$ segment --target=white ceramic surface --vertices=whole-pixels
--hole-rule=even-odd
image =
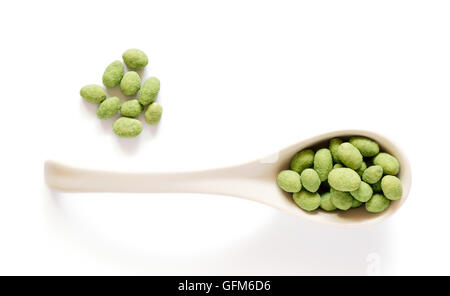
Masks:
[[[270,156],[239,165],[222,168],[188,172],[151,172],[147,173],[106,171],[86,168],[77,168],[50,160],[45,163],[45,176],[48,186],[57,190],[71,192],[102,192],[157,193],[167,192],[178,193],[202,193],[226,195],[244,198],[259,202],[311,221],[342,226],[354,226],[367,225],[382,221],[397,211],[407,199],[411,184],[411,173],[409,164],[405,156],[394,143],[379,134],[362,130],[344,130],[326,133],[291,145]],[[338,211],[332,212],[316,211],[309,213],[302,210],[294,203],[290,195],[280,190],[276,183],[277,174],[283,169],[288,168],[290,160],[296,152],[309,147],[324,145],[332,137],[349,137],[347,136],[359,135],[368,137],[378,142],[382,151],[392,154],[399,160],[401,168],[399,175],[403,185],[403,197],[398,201],[392,202],[389,209],[379,214],[367,213],[363,207],[346,212]]]

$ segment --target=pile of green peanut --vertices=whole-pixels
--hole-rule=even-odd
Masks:
[[[162,115],[162,106],[155,101],[158,95],[160,88],[160,82],[158,78],[154,77],[149,77],[141,86],[141,79],[138,73],[134,71],[125,72],[124,66],[121,61],[117,60],[107,66],[105,70],[102,78],[104,86],[108,88],[113,88],[119,86],[122,93],[127,96],[133,96],[137,95],[135,100],[134,98],[122,103],[118,97],[107,97],[106,91],[102,86],[94,84],[84,86],[80,91],[80,96],[90,103],[99,104],[97,111],[97,117],[103,120],[110,119],[120,112],[121,117],[116,120],[113,125],[113,132],[120,137],[131,138],[138,136],[142,131],[143,128],[140,120],[136,119],[144,110],[145,121],[151,125],[155,125],[159,123]],[[145,53],[137,49],[129,49],[123,53],[122,57],[124,62],[128,69],[141,70],[147,66],[148,62],[148,58]]]
[[[342,210],[346,211],[352,208],[358,208],[364,204],[367,211],[371,213],[379,213],[385,211],[390,205],[391,201],[399,200],[402,196],[402,187],[401,180],[396,176],[400,170],[399,161],[393,156],[380,150],[378,143],[368,138],[356,136],[349,138],[347,142],[340,138],[334,138],[329,141],[328,148],[321,148],[314,152],[311,148],[298,152],[290,162],[290,169],[281,171],[278,175],[277,182],[280,188],[289,193],[293,193],[293,200],[302,209],[309,212],[320,208],[326,211]]]

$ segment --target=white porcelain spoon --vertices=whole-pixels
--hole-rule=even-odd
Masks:
[[[105,171],[71,167],[54,161],[45,161],[45,178],[49,187],[59,191],[76,192],[112,192],[135,193],[203,193],[235,196],[259,202],[311,221],[344,226],[355,226],[372,224],[383,220],[397,211],[406,200],[411,184],[411,173],[409,164],[403,153],[390,141],[382,136],[372,132],[360,130],[344,130],[323,134],[300,142],[285,148],[268,157],[239,165],[229,167],[189,172],[139,173]],[[401,169],[399,175],[403,185],[403,195],[401,199],[391,203],[389,209],[379,214],[372,214],[365,211],[364,207],[347,211],[326,212],[319,210],[311,213],[303,211],[293,201],[291,194],[286,193],[277,186],[276,179],[279,172],[289,167],[290,160],[298,151],[311,147],[325,145],[332,137],[346,137],[356,135],[368,137],[379,143],[380,149],[393,155],[399,160]]]

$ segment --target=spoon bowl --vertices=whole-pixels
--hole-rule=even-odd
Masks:
[[[244,198],[262,203],[313,222],[322,223],[339,226],[357,226],[368,225],[380,222],[395,213],[407,199],[411,184],[411,169],[406,157],[394,143],[379,134],[362,130],[342,130],[327,133],[293,144],[267,157],[242,164],[228,167],[188,172],[153,172],[149,173],[108,171],[73,167],[57,162],[49,160],[45,162],[45,178],[49,187],[56,190],[70,192],[112,192],[135,193],[201,193],[226,195]],[[377,214],[368,213],[363,207],[346,211],[327,212],[320,210],[312,212],[307,212],[299,208],[294,202],[291,194],[285,192],[278,187],[276,180],[278,174],[281,170],[289,168],[290,161],[297,152],[307,148],[315,148],[326,147],[330,139],[336,137],[346,138],[352,136],[364,136],[372,139],[380,145],[380,150],[394,155],[400,161],[400,172],[398,176],[402,180],[403,190],[403,195],[401,199],[391,203],[390,207],[384,212]]]

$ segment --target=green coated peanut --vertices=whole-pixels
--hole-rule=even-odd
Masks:
[[[313,165],[314,157],[314,151],[310,149],[309,149],[298,152],[294,157],[293,157],[290,163],[290,168],[295,171],[299,173],[301,173],[304,169],[309,168]]]
[[[319,175],[320,181],[324,181],[328,179],[328,175],[333,168],[332,156],[330,150],[326,148],[322,148],[317,151],[314,157],[314,169],[317,173]]]
[[[155,125],[158,124],[161,118],[163,110],[162,106],[158,103],[156,102],[149,104],[145,112],[145,119],[147,123],[151,125]]]
[[[331,192],[331,201],[336,208],[342,210],[347,210],[351,208],[353,203],[353,198],[348,192],[344,192],[336,190],[332,188],[330,192]]]
[[[382,212],[388,208],[390,204],[390,200],[381,194],[376,193],[378,194],[374,194],[370,200],[366,202],[365,207],[366,205],[366,210],[371,213],[378,213]]]
[[[283,170],[278,174],[277,181],[278,186],[285,191],[291,193],[299,192],[302,188],[301,182],[300,180],[300,176],[297,172],[290,170]]]
[[[372,157],[378,154],[379,152],[379,144],[374,141],[370,139],[363,137],[351,137],[349,141],[352,145],[356,147],[364,157]]]
[[[123,77],[120,83],[120,88],[124,95],[131,96],[136,94],[139,90],[141,85],[141,81],[140,77],[137,72],[132,71],[128,71]]]
[[[97,110],[97,117],[100,119],[105,120],[110,118],[114,116],[119,111],[120,107],[120,99],[117,97],[110,97],[103,101],[99,106]]]
[[[369,167],[363,172],[362,176],[362,180],[370,184],[374,184],[380,180],[383,174],[383,169],[381,166],[377,165],[374,165]]]
[[[379,181],[373,184],[372,185],[372,189],[374,193],[382,193],[381,182],[381,180],[379,180]]]
[[[388,175],[387,175],[382,178],[381,183],[381,188],[384,195],[384,196],[390,200],[397,200],[401,198],[403,193],[402,186],[400,179],[394,176]]]
[[[355,208],[360,207],[362,204],[363,203],[355,199],[353,199],[352,204],[352,206],[350,207]]]
[[[367,165],[366,162],[363,161],[361,167],[356,171],[361,178],[363,174],[363,172],[367,169]]]
[[[305,211],[313,211],[320,207],[324,211],[330,212],[338,209],[344,211],[364,206],[369,213],[380,213],[389,208],[391,202],[402,198],[403,192],[401,180],[396,176],[400,170],[400,163],[393,155],[380,151],[380,145],[368,137],[360,136],[348,136],[340,138],[330,138],[327,148],[322,141],[299,152],[292,158],[289,165],[290,170],[280,172],[277,181],[279,186],[285,191],[292,193],[294,202]]]
[[[312,193],[305,190],[301,191],[293,194],[293,198],[295,203],[301,208],[306,211],[311,211],[315,210],[319,207],[321,203],[321,199],[319,194],[317,193]]]
[[[342,143],[338,148],[337,153],[339,159],[345,166],[354,170],[356,170],[360,168],[362,164],[363,160],[362,154],[360,152],[356,147],[351,144],[347,142],[346,143]]]
[[[118,118],[113,125],[113,129],[114,133],[120,137],[129,138],[135,137],[137,136],[141,133],[142,129],[142,125],[140,121],[136,119],[133,118],[123,117]]]
[[[128,68],[133,69],[137,69],[137,70],[145,68],[145,67],[148,63],[148,58],[146,54],[140,50],[136,49],[129,49],[123,53],[122,57],[124,61]]]
[[[351,195],[357,200],[361,202],[366,202],[372,197],[373,193],[372,187],[368,184],[365,182],[361,181],[360,186],[357,190],[353,191],[350,192]]]
[[[348,192],[357,190],[360,186],[361,180],[358,174],[354,170],[347,168],[336,168],[331,171],[328,177],[328,182],[330,186],[336,190],[341,191]]]
[[[83,86],[85,87],[81,88],[80,93],[81,97],[90,103],[95,103],[99,104],[100,103],[106,99],[106,92],[103,87],[99,86],[100,85],[90,84],[92,85]]]
[[[380,153],[373,159],[373,163],[382,167],[383,169],[384,174],[389,175],[397,175],[399,171],[400,167],[399,161],[393,156],[387,153]]]
[[[104,85],[109,88],[112,88],[120,84],[121,81],[124,75],[124,68],[123,63],[117,60],[108,65],[104,72],[102,79]]]
[[[333,211],[337,209],[334,205],[331,200],[331,194],[330,192],[326,192],[320,196],[321,200],[320,206],[323,210],[328,211]]]
[[[338,138],[334,138],[330,140],[329,145],[329,149],[332,155],[334,163],[340,163],[340,161],[338,155],[338,151],[337,153],[339,146],[344,142],[340,139]]]
[[[132,99],[134,100],[130,100],[123,103],[120,109],[120,111],[122,116],[131,117],[136,117],[140,114],[141,114],[143,110],[143,106],[141,105],[137,99]]]
[[[139,102],[143,105],[147,105],[154,102],[159,92],[160,88],[160,82],[158,78],[154,77],[151,77],[145,81],[142,86],[139,93],[138,98]]]
[[[341,164],[340,163],[336,163],[333,167],[333,169],[338,168],[343,168],[345,167]]]
[[[315,170],[310,168],[304,169],[300,176],[301,177],[301,181],[303,188],[304,188],[310,192],[317,192],[321,184],[321,180],[320,180],[319,176]]]

